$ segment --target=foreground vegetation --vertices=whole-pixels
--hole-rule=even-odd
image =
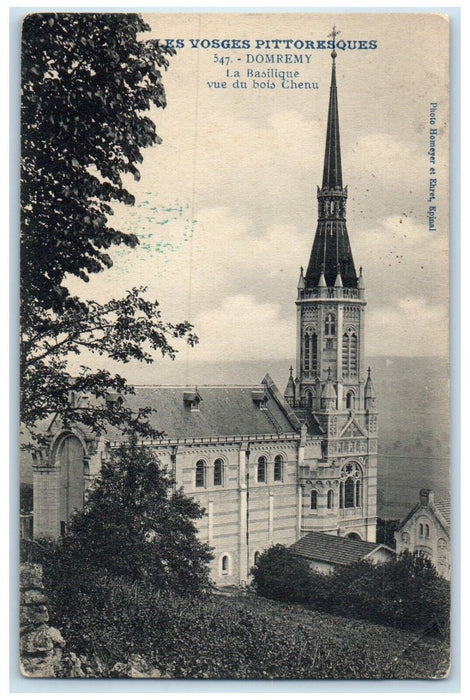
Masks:
[[[422,558],[404,557],[386,568],[363,562],[343,568],[330,577],[314,574],[305,563],[279,544],[263,553],[253,571],[253,591],[223,596],[213,592],[209,576],[210,549],[198,540],[196,524],[203,510],[181,491],[174,491],[172,481],[156,462],[152,454],[132,441],[111,454],[88,496],[84,510],[73,517],[66,534],[57,541],[24,543],[23,558],[42,564],[51,625],[59,629],[66,641],[70,664],[65,657],[60,674],[67,678],[77,675],[77,658],[84,657],[81,677],[141,677],[231,679],[363,679],[444,677],[448,668],[448,584],[437,577],[431,564]]]
[[[241,593],[229,597],[211,594],[195,599],[163,594],[150,585],[142,582],[131,584],[104,576],[100,581],[84,581],[72,607],[66,604],[59,590],[52,591],[46,577],[46,585],[50,598],[51,623],[61,629],[70,651],[87,656],[95,676],[120,677],[132,675],[129,671],[133,664],[163,678],[264,679],[322,679],[439,678],[445,675],[449,664],[447,642],[435,638],[305,609],[300,605],[276,602]]]
[[[254,590],[261,596],[280,601],[302,603],[305,607],[410,630],[417,634],[425,633],[446,638],[449,634],[450,612],[450,583],[439,576],[433,564],[427,557],[405,551],[395,559],[379,564],[364,559],[346,566],[338,566],[333,572],[326,574],[313,571],[305,560],[294,555],[291,550],[281,545],[275,545],[261,554],[257,566],[252,568]]]

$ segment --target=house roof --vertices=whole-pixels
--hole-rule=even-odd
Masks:
[[[419,501],[409,512],[401,522],[397,531],[401,531],[404,526],[411,520],[411,518],[421,510],[428,511],[434,514],[436,518],[441,524],[445,531],[450,530],[451,520],[451,504],[450,499],[448,497],[424,504]]]
[[[450,498],[447,498],[436,501],[434,505],[439,512],[450,526],[451,522],[451,505]]]
[[[268,376],[262,384],[247,386],[200,386],[196,387],[178,386],[135,386],[135,395],[129,395],[125,397],[126,404],[133,408],[148,406],[156,410],[150,417],[152,425],[158,430],[163,432],[165,437],[176,439],[224,436],[288,434],[298,432],[300,426],[297,419]],[[197,391],[200,401],[195,411],[184,397]],[[111,441],[121,439],[121,434],[111,427],[106,434]],[[267,397],[265,403],[255,400],[258,395]]]
[[[291,551],[298,555],[311,560],[320,561],[327,563],[348,565],[366,557],[374,551],[378,549],[385,549],[391,552],[395,551],[388,547],[376,543],[342,537],[319,532],[311,532],[299,540],[290,547]]]

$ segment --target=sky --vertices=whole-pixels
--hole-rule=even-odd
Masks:
[[[185,40],[164,76],[168,107],[151,112],[163,144],[145,150],[140,182],[127,182],[137,201],[134,207],[116,206],[112,224],[140,236],[139,249],[115,248],[113,269],[95,276],[89,284],[74,281],[70,287],[84,297],[105,300],[141,283],[148,287],[148,295],[159,300],[165,320],[192,322],[201,342],[194,349],[181,347],[178,362],[185,380],[189,367],[204,363],[235,361],[272,361],[295,357],[296,312],[295,301],[300,265],[307,266],[317,222],[316,186],[321,184],[331,68],[330,50],[254,48],[257,39],[326,40],[334,22],[341,31],[338,40],[377,41],[377,49],[337,50],[337,81],[344,185],[348,185],[347,224],[356,268],[363,267],[367,302],[366,356],[447,356],[448,348],[448,27],[444,17],[426,14],[316,14],[294,15],[161,14],[145,15],[155,38]],[[299,70],[298,81],[318,83],[318,89],[282,89],[277,79],[275,89],[253,89],[247,70],[268,70]],[[436,231],[428,231],[429,155],[429,128],[436,128]],[[250,49],[191,48],[190,39],[248,39]],[[158,361],[153,369],[130,367],[122,373],[137,382],[165,381]],[[304,56],[302,65],[255,63],[256,58],[274,54]],[[236,69],[248,84],[248,89],[232,88]],[[435,126],[430,124],[430,103],[437,103]],[[226,89],[208,85],[226,80]]]

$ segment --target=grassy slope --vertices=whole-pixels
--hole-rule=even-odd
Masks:
[[[295,638],[306,635],[311,643],[306,651],[303,678],[339,678],[398,679],[402,678],[425,679],[445,677],[449,668],[449,646],[444,641],[393,628],[308,610],[299,605],[281,603],[257,597],[240,595],[228,598],[220,598],[215,605],[220,608],[221,617],[230,617],[242,610],[252,611],[262,618],[267,618],[272,625],[281,629],[285,636]],[[338,667],[343,669],[342,674],[338,674]],[[328,666],[332,670],[325,676]]]

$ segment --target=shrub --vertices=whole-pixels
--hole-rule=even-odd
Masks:
[[[260,555],[257,565],[251,569],[253,580],[252,584],[254,589],[258,594],[271,599],[287,601],[307,601],[310,593],[312,575],[308,564],[284,546],[279,544],[271,547]]]
[[[308,565],[284,547],[278,545],[266,551],[260,558],[257,566],[252,570],[254,588],[258,595],[279,600],[306,604],[318,610],[323,610],[343,616],[352,617],[432,634],[447,635],[450,617],[450,584],[438,576],[430,560],[421,555],[404,552],[395,560],[382,564],[375,564],[368,560],[362,560],[347,566],[337,567],[329,576],[310,571]]]

